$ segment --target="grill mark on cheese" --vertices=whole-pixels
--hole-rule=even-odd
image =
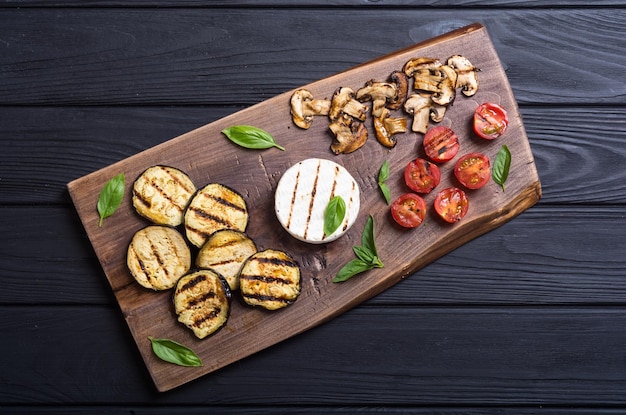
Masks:
[[[292,195],[289,209],[289,213],[288,218],[286,222],[286,227],[289,228],[291,227],[291,222],[293,214],[293,210],[295,205],[297,191],[299,186],[301,169],[299,168],[296,173],[296,175],[294,187],[292,190]]]
[[[310,195],[308,210],[307,216],[304,233],[304,238],[306,239],[308,235],[314,204],[317,192],[317,187],[319,179],[321,164],[322,163],[318,162],[315,173],[314,180],[312,188]]]
[[[351,186],[350,198],[347,204],[347,206],[346,211],[350,211],[350,209],[352,205],[354,202],[354,195],[353,197],[355,190],[355,183],[353,182]],[[343,226],[342,229],[345,232],[348,227],[348,222],[346,221]]]
[[[334,169],[335,174],[334,177],[331,190],[329,197],[328,204],[333,199],[335,195],[335,191],[338,183],[338,177],[340,173],[339,167],[335,166]],[[322,236],[322,240],[326,239],[326,238],[331,235],[326,235],[325,232]],[[344,226],[343,230],[345,230],[345,226],[347,226],[347,221]],[[349,208],[345,210],[349,211]]]

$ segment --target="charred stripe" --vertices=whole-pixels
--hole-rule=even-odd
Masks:
[[[222,205],[223,206],[229,207],[238,211],[245,213],[247,212],[246,208],[234,203],[229,200],[214,194],[203,192],[202,195],[207,198],[214,200],[217,203]]]
[[[272,296],[255,294],[242,293],[244,297],[254,299],[263,302],[273,302],[271,301],[281,302],[287,304],[293,303],[293,299],[289,299],[281,297]]]
[[[178,291],[181,292],[191,289],[200,283],[207,280],[207,276],[203,274],[199,274],[192,279],[183,284]]]
[[[211,299],[215,298],[217,296],[215,292],[211,291],[204,294],[200,297],[192,299],[186,303],[185,308],[187,309],[191,309],[197,305],[203,303],[208,300]]]
[[[204,323],[209,320],[213,320],[217,317],[218,317],[221,312],[221,308],[219,307],[215,307],[211,312],[204,315],[203,315],[199,318],[194,319],[192,323],[190,324],[195,327],[199,327]]]

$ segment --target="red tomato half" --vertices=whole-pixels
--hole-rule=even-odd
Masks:
[[[506,131],[508,124],[508,116],[506,110],[497,104],[491,103],[485,103],[478,106],[475,111],[473,123],[475,133],[480,137],[484,139],[492,140],[502,135]]]
[[[454,175],[462,185],[469,189],[477,189],[483,187],[489,180],[491,176],[489,157],[481,153],[475,152],[463,156],[456,162],[454,170]]]
[[[426,133],[423,140],[423,144],[427,157],[435,162],[445,162],[451,160],[456,155],[459,150],[459,142],[458,137],[453,130],[446,126],[437,126],[429,129]]]
[[[414,228],[419,226],[425,220],[427,206],[424,200],[419,195],[411,193],[406,193],[397,198],[391,205],[391,213],[394,220],[400,225],[407,228]]]
[[[464,191],[458,188],[451,187],[443,190],[438,193],[434,201],[434,207],[436,211],[446,222],[453,223],[457,222],[465,216],[469,207],[469,201]]]
[[[405,182],[409,188],[416,192],[425,194],[428,193],[438,185],[440,181],[440,171],[437,165],[424,159],[418,158],[407,164],[404,173]]]

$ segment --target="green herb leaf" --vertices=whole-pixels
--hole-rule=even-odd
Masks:
[[[243,125],[236,125],[222,130],[222,133],[233,142],[242,147],[252,149],[265,149],[273,147],[278,148],[284,152],[285,148],[277,144],[272,135],[261,129],[253,126]]]
[[[512,158],[510,151],[507,145],[505,143],[501,148],[497,154],[493,164],[492,173],[492,177],[494,181],[501,186],[503,191],[506,189],[504,185],[508,177],[509,172]]]
[[[362,247],[367,250],[371,253],[373,257],[377,257],[378,255],[375,243],[374,230],[374,218],[370,215],[367,220],[362,234]]]
[[[353,250],[357,258],[352,260],[341,268],[333,280],[333,282],[342,282],[358,274],[374,268],[382,268],[384,265],[378,256],[374,240],[374,218],[370,215],[366,223],[362,236],[362,246],[354,246]]]
[[[378,180],[378,185],[384,197],[387,204],[389,205],[391,200],[390,191],[389,187],[387,186],[386,181],[389,177],[390,171],[388,160],[385,160],[382,165],[379,171]]]
[[[352,260],[342,267],[333,280],[336,283],[345,281],[357,274],[362,273],[374,267],[367,262],[357,258]]]
[[[191,349],[172,340],[166,339],[157,339],[152,337],[148,337],[151,343],[153,351],[158,357],[165,361],[182,366],[202,366],[202,361]]]
[[[324,223],[324,234],[328,236],[334,233],[339,227],[342,223],[345,217],[346,211],[346,206],[345,202],[341,196],[334,196],[329,202],[325,210]]]
[[[124,173],[120,173],[107,182],[101,190],[97,204],[97,209],[100,215],[99,226],[100,228],[104,219],[110,216],[115,212],[122,202],[125,190],[125,178]]]

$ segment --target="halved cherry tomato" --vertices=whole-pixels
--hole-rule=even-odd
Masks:
[[[446,126],[437,126],[429,129],[426,133],[423,140],[423,144],[427,157],[435,162],[445,162],[451,160],[457,153],[460,147],[458,137],[452,129]]]
[[[406,193],[397,198],[391,205],[391,213],[394,220],[400,225],[407,228],[414,228],[419,226],[425,220],[427,206],[423,198],[416,194],[412,193]]]
[[[437,165],[421,158],[418,158],[408,163],[404,172],[404,176],[407,186],[416,192],[425,194],[428,193],[438,185],[440,181],[440,171]]]
[[[506,131],[508,124],[508,116],[506,110],[497,104],[491,103],[483,103],[476,108],[473,121],[475,134],[484,139],[492,140],[502,135]]]
[[[477,152],[473,152],[459,158],[454,167],[454,175],[462,185],[469,189],[477,189],[483,187],[490,179],[491,175],[489,158],[485,155]]]
[[[442,190],[438,193],[434,201],[434,207],[439,216],[447,222],[452,223],[458,222],[460,220],[466,215],[469,207],[469,201],[464,191],[458,188],[453,187]]]

